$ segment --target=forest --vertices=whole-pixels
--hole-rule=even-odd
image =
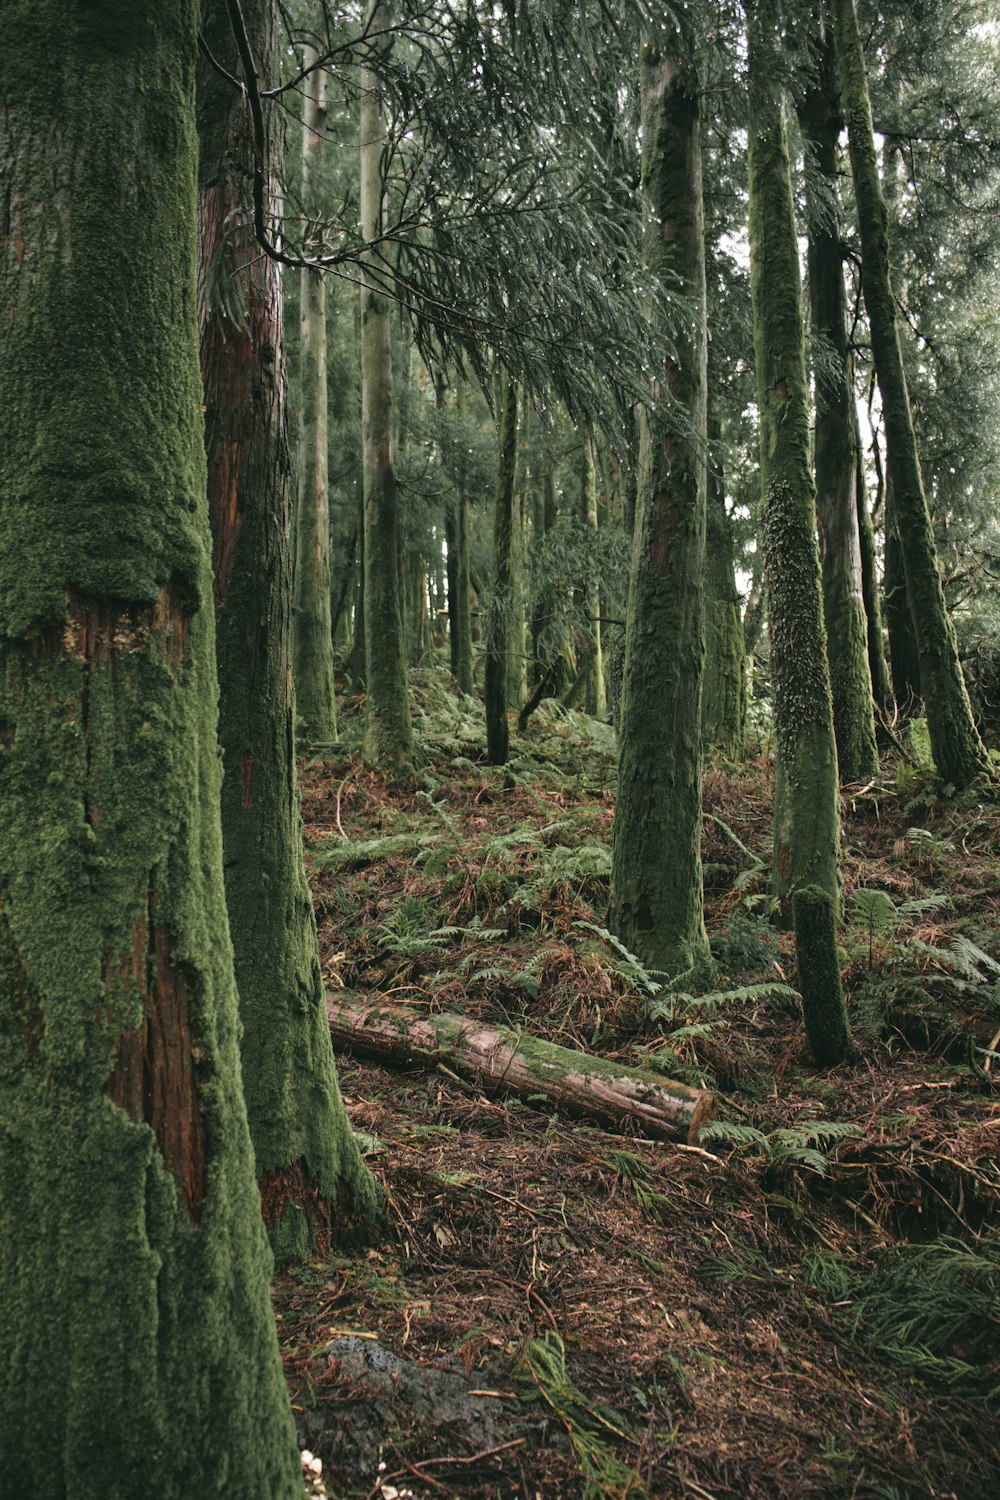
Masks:
[[[1000,1490],[1000,315],[1000,21],[986,0],[6,0],[0,91],[0,1500],[982,1500]]]

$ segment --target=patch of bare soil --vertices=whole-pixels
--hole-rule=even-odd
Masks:
[[[894,786],[845,801],[845,891],[882,889],[902,917],[847,925],[844,961],[860,1058],[853,1065],[819,1075],[806,1054],[789,941],[763,921],[771,793],[764,763],[705,778],[708,923],[724,976],[691,997],[663,997],[601,934],[612,807],[610,762],[567,739],[560,763],[554,729],[539,717],[539,763],[496,773],[452,743],[430,758],[414,785],[397,789],[347,758],[305,766],[304,803],[323,958],[330,984],[519,1026],[549,1040],[642,1063],[714,1089],[723,1128],[693,1148],[626,1138],[481,1089],[442,1067],[402,1073],[339,1057],[342,1089],[386,1201],[379,1243],[278,1277],[275,1300],[302,1444],[324,1459],[327,1493],[342,1497],[689,1497],[693,1500],[876,1500],[981,1500],[1000,1491],[994,1400],[1000,1384],[1000,1286],[979,1263],[996,1241],[1000,1104],[989,1047],[948,1060],[931,1036],[916,1050],[893,1022],[896,991],[915,984],[929,1004],[987,1016],[998,992],[987,959],[1000,957],[996,805],[922,806],[917,821]],[[892,1323],[893,1297],[868,1294],[920,1247],[943,1255],[941,1281],[901,1333]],[[980,1299],[975,1328],[931,1317],[966,1287]],[[915,1260],[898,1296],[932,1273]]]

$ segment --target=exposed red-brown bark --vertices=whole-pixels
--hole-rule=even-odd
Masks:
[[[189,984],[183,969],[173,961],[171,934],[151,920],[142,919],[133,930],[131,951],[110,967],[105,977],[108,991],[125,986],[141,997],[142,1021],[117,1038],[115,1066],[105,1086],[109,1098],[136,1120],[143,1120],[153,1129],[164,1163],[177,1183],[192,1221],[198,1223],[205,1196],[205,1153],[199,1106]]]

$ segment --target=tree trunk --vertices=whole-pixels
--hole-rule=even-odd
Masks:
[[[299,486],[296,522],[292,638],[293,666],[297,711],[302,737],[309,742],[331,743],[337,737],[331,607],[330,528],[328,474],[327,283],[323,273],[306,269],[300,273],[301,322],[300,327],[301,408],[298,447]],[[302,182],[300,196],[307,215],[314,211],[322,193],[317,173],[326,130],[326,72],[321,67],[310,74],[303,95]],[[305,49],[306,63],[314,62],[318,54],[310,47]]]
[[[862,283],[882,401],[893,508],[920,657],[920,674],[933,755],[940,777],[960,789],[987,766],[986,753],[975,726],[961,670],[953,625],[947,612],[917,450],[899,339],[891,280],[886,212],[878,173],[864,57],[854,0],[832,0],[837,58],[846,117],[862,253]]]
[[[0,820],[0,1265],[0,1474],[10,1497],[133,1497],[155,1492],[159,1500],[234,1494],[252,1500],[299,1500],[301,1468],[269,1303],[270,1263],[240,1082],[237,1002],[223,888],[215,647],[196,320],[197,151],[194,88],[200,8],[190,0],[61,8],[13,0],[5,9],[3,63],[5,236],[0,264],[5,346],[0,372]]]
[[[509,730],[507,712],[510,627],[513,608],[511,566],[518,399],[516,385],[504,374],[502,381],[500,408],[498,477],[495,507],[493,572],[486,631],[485,672],[485,701],[488,762],[493,765],[506,764],[509,748]]]
[[[244,188],[255,155],[251,123],[243,98],[214,70],[203,64],[199,76],[200,158],[200,312],[209,505],[214,547],[217,654],[220,685],[219,732],[224,758],[222,809],[226,894],[243,1028],[241,1051],[244,1091],[260,1186],[273,1247],[279,1260],[299,1259],[327,1248],[331,1234],[367,1226],[374,1215],[375,1193],[343,1109],[328,1037],[315,922],[304,868],[294,754],[294,705],[290,667],[289,483],[280,267],[255,249]],[[265,0],[245,0],[244,17],[262,76],[276,76],[278,39],[274,14]],[[211,50],[234,73],[239,65],[225,6],[217,3],[206,21]],[[221,273],[230,279],[228,302],[239,301],[243,315],[236,326],[209,293]],[[270,111],[267,173],[280,167],[280,115]]]
[[[874,527],[867,500],[865,472],[858,419],[855,409],[855,500],[858,522],[863,600],[865,609],[869,669],[874,703],[878,709],[888,709],[892,695],[885,655]]]
[[[587,581],[585,597],[585,609],[591,641],[591,660],[587,670],[585,693],[586,712],[597,718],[605,718],[607,710],[605,690],[601,624],[601,594],[599,577],[592,572]],[[591,532],[598,530],[598,475],[593,437],[584,437],[585,453],[584,523]]]
[[[742,616],[734,572],[732,527],[727,513],[720,452],[721,423],[714,399],[710,356],[708,403],[708,439],[711,448],[707,480],[705,587],[705,630],[706,648],[702,700],[702,746],[705,753],[714,752],[734,763],[743,757],[746,709],[746,664]]]
[[[919,712],[922,694],[919,651],[915,623],[908,596],[902,548],[893,498],[891,477],[886,481],[884,539],[884,576],[883,581],[893,695],[901,715],[908,718]]]
[[[831,36],[826,32],[820,42],[816,80],[804,97],[799,120],[812,156],[811,171],[807,173],[808,258],[815,397],[815,458],[816,507],[820,531],[824,614],[840,781],[847,784],[865,783],[878,773],[871,676],[868,661],[868,634],[862,587],[860,542],[855,487],[857,423],[847,331],[847,309],[843,275],[844,253],[837,196],[837,151],[841,126]]]
[[[398,563],[396,486],[393,450],[392,390],[389,301],[380,289],[380,255],[373,249],[362,254],[361,321],[362,422],[365,517],[365,618],[367,693],[363,756],[366,763],[387,772],[401,771],[411,760],[412,740]],[[383,219],[382,159],[388,137],[378,80],[372,70],[362,67],[360,125],[360,209],[362,238],[370,244],[380,236]],[[374,51],[385,51],[392,44],[390,6],[385,0],[368,0],[365,24]]]
[[[706,484],[706,289],[698,79],[694,58],[693,22],[678,17],[679,33],[670,48],[657,38],[645,42],[642,61],[644,256],[645,265],[685,295],[692,312],[673,332],[677,358],[661,364],[649,407],[640,412],[639,480],[619,728],[619,785],[613,838],[609,925],[647,967],[675,975],[709,961],[704,921],[701,861],[701,701]],[[660,330],[650,328],[651,347],[656,351]]]
[[[432,1064],[440,1061],[481,1083],[493,1085],[535,1102],[542,1096],[546,1103],[620,1129],[624,1124],[638,1126],[644,1134],[663,1139],[696,1142],[699,1130],[714,1117],[713,1096],[647,1070],[634,1068],[528,1037],[523,1032],[491,1027],[455,1014],[434,1014],[376,1000],[348,1005],[328,996],[328,1016],[335,1047],[374,1057],[378,1062]]]
[[[799,263],[790,169],[780,95],[772,77],[782,66],[774,54],[774,35],[766,7],[748,4],[750,72],[749,170],[751,279],[763,499],[763,540],[769,616],[772,684],[777,745],[772,883],[784,917],[789,920],[791,895],[803,886],[816,885],[839,903],[839,801],[836,748],[824,630],[812,476],[809,464],[808,404],[800,298]]]
[[[528,481],[527,466],[524,451],[527,445],[530,422],[530,401],[526,392],[523,401],[522,427],[523,437],[520,445],[515,444],[515,488],[512,507],[511,566],[511,607],[507,699],[508,708],[517,711],[527,696],[527,624],[525,606],[524,568],[525,560],[525,494]],[[516,460],[518,445],[521,450],[521,460]]]

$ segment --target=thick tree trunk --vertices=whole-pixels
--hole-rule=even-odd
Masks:
[[[500,403],[498,480],[495,505],[493,571],[486,631],[485,667],[485,702],[488,760],[491,765],[505,765],[509,749],[509,729],[507,715],[509,658],[513,601],[511,569],[518,398],[516,385],[504,374]]]
[[[694,61],[693,22],[681,21],[673,43],[650,38],[642,49],[644,257],[647,267],[684,292],[691,314],[673,333],[678,361],[668,360],[655,383],[650,406],[640,413],[639,483],[619,725],[619,785],[613,838],[609,925],[647,967],[674,975],[709,961],[704,919],[701,861],[701,701],[706,484],[706,293],[698,78]],[[656,349],[660,331],[651,327],[651,346]]]
[[[773,698],[777,742],[772,885],[787,921],[794,890],[816,884],[838,904],[839,804],[837,761],[823,619],[812,477],[809,464],[808,404],[799,285],[799,263],[790,169],[780,95],[772,77],[780,65],[773,53],[773,32],[765,6],[747,5],[750,47],[750,97],[749,164],[751,274],[764,519],[763,536],[769,616]]]
[[[393,450],[392,388],[389,301],[380,289],[385,268],[377,251],[371,248],[361,258],[364,281],[361,290],[362,423],[365,517],[365,621],[367,690],[364,747],[364,762],[387,772],[400,771],[413,753],[398,563],[396,486]],[[388,137],[378,80],[372,70],[362,67],[360,125],[360,210],[362,235],[366,242],[375,242],[381,233],[383,216],[382,159]],[[388,0],[368,0],[365,23],[375,50],[386,50],[392,43]]]
[[[614,1126],[635,1125],[645,1134],[664,1139],[696,1142],[699,1130],[714,1117],[713,1096],[647,1070],[634,1068],[534,1039],[519,1031],[491,1027],[455,1014],[435,1014],[377,1001],[348,1004],[328,996],[328,1016],[335,1047],[399,1064],[442,1062],[481,1083],[507,1090],[534,1102],[541,1096],[546,1104]]]
[[[315,921],[304,869],[294,755],[294,710],[290,666],[289,486],[280,268],[257,254],[244,188],[255,156],[250,117],[242,96],[205,65],[200,72],[200,316],[209,502],[214,548],[220,739],[224,757],[222,807],[226,892],[243,1031],[241,1048],[244,1091],[265,1212],[274,1251],[280,1260],[299,1259],[328,1245],[331,1234],[366,1227],[374,1215],[375,1189],[361,1159],[340,1097],[326,1023]],[[244,0],[244,15],[261,75],[273,77],[277,69],[277,19],[266,0]],[[239,67],[225,5],[219,3],[206,20],[211,50],[233,72]],[[243,316],[236,327],[209,293],[221,273],[230,280],[228,302],[239,301]],[[280,167],[280,115],[270,112],[267,171]]]
[[[921,682],[934,761],[943,780],[961,789],[987,767],[986,753],[975,726],[961,670],[953,625],[947,611],[921,472],[899,339],[891,280],[886,211],[878,174],[864,57],[854,0],[832,0],[838,65],[846,117],[862,253],[862,283],[882,401],[894,515],[901,548],[906,587],[918,640]]]
[[[878,771],[871,676],[868,661],[868,633],[862,588],[860,540],[855,490],[857,421],[847,334],[842,241],[836,178],[841,121],[830,34],[821,39],[816,80],[805,95],[799,119],[812,155],[812,171],[807,174],[808,258],[815,397],[815,459],[816,505],[820,531],[824,612],[839,772],[842,783],[853,784],[869,781]]]
[[[14,0],[6,7],[2,61],[4,230],[0,260],[5,349],[0,369],[0,1039],[0,1329],[0,1485],[9,1496],[179,1500],[234,1493],[248,1500],[299,1500],[300,1464],[269,1303],[270,1266],[240,1081],[237,1001],[223,887],[214,623],[195,304],[197,153],[194,93],[200,6],[188,0],[138,7],[130,0],[67,8]]]
[[[301,272],[300,376],[301,406],[298,446],[298,500],[295,530],[295,556],[292,625],[293,668],[297,711],[302,737],[309,742],[333,742],[337,737],[331,607],[330,527],[328,473],[327,283],[323,273],[306,269]],[[321,190],[317,179],[326,126],[326,72],[320,68],[310,74],[303,98],[302,183],[300,197],[308,215],[315,208]],[[306,48],[306,62],[316,61],[316,49]]]
[[[732,527],[727,513],[720,452],[721,424],[713,398],[711,356],[709,360],[708,431],[710,454],[707,484],[705,586],[705,630],[706,650],[702,698],[702,745],[704,753],[715,753],[730,761],[738,762],[743,757],[746,708],[746,663],[742,617],[734,570]]]

